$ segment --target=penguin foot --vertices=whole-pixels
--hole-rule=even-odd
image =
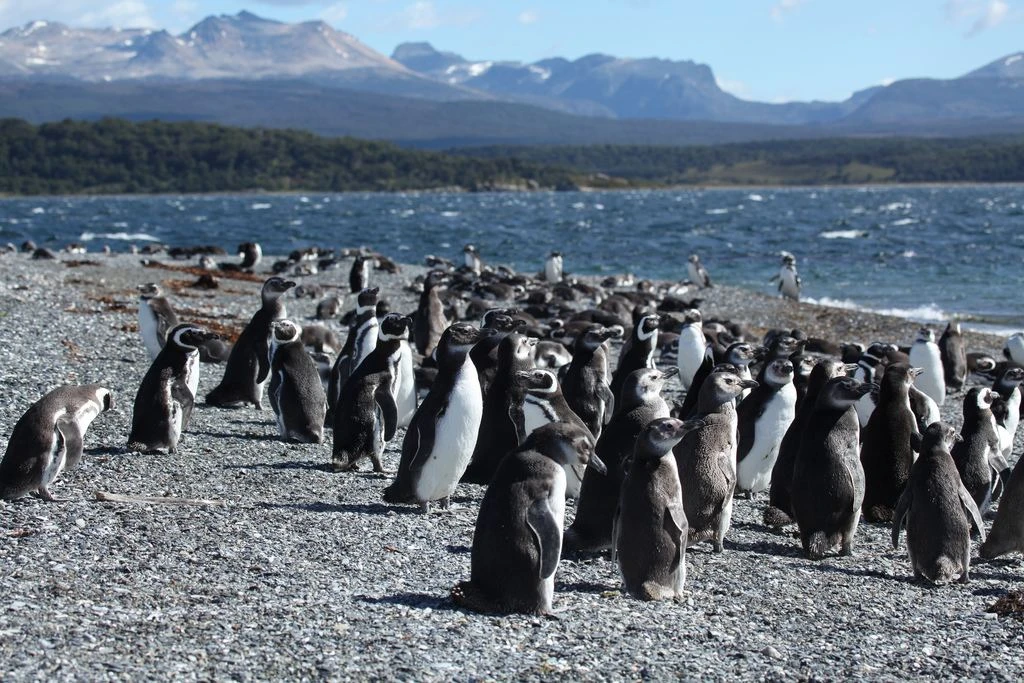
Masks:
[[[38,497],[47,502],[67,502],[71,499],[65,498],[56,498],[51,494],[46,486],[41,486],[37,491]]]

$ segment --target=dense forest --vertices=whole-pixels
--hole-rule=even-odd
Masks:
[[[939,138],[847,138],[776,141],[688,147],[599,145],[583,146],[500,146],[458,149],[451,153],[489,159],[516,158],[541,164],[572,168],[583,173],[601,173],[633,183],[668,184],[837,184],[884,182],[905,183],[959,182],[1024,182],[1024,137]]]
[[[115,118],[91,122],[66,121],[35,126],[17,118],[0,120],[0,193],[16,194],[225,192],[251,190],[279,191],[296,190],[319,191],[377,190],[386,191],[455,187],[471,190],[506,188],[574,188],[569,173],[514,159],[475,159],[433,152],[409,151],[389,143],[340,138],[326,138],[300,131],[238,128],[204,123],[129,122]]]
[[[387,142],[321,137],[302,131],[236,127],[194,122],[63,121],[36,126],[19,119],[1,119],[0,124],[0,194],[28,194],[280,191],[387,191],[446,188],[469,190],[656,186],[682,184],[755,185],[950,182],[1024,182],[1024,137],[934,139],[906,138],[848,138],[777,141],[688,147],[607,145],[569,146],[501,146],[457,149],[446,153],[408,150]]]

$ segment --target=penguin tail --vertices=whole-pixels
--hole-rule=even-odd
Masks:
[[[127,449],[131,452],[135,452],[144,453],[150,450],[149,446],[143,442],[130,440],[127,445]]]
[[[465,581],[457,584],[450,592],[450,598],[452,602],[461,607],[475,612],[484,613],[494,613],[503,611],[494,602],[481,592],[477,586],[470,581]]]
[[[763,517],[763,521],[765,525],[778,529],[793,523],[792,517],[781,509],[773,506],[770,506],[764,510]]]
[[[831,546],[827,536],[823,531],[817,531],[812,533],[807,544],[807,553],[809,558],[817,560],[823,558]]]
[[[950,558],[946,556],[938,557],[934,566],[930,572],[921,572],[929,581],[937,585],[941,585],[950,583],[960,577],[962,570],[961,566]]]
[[[888,523],[892,521],[894,511],[892,507],[883,505],[876,505],[868,507],[864,511],[864,517],[866,521],[874,523]]]

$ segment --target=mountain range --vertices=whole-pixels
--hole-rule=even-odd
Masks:
[[[390,57],[371,49],[356,38],[319,21],[286,24],[245,13],[208,17],[180,35],[149,29],[83,29],[41,20],[0,33],[0,116],[19,116],[36,122],[65,118],[123,117],[208,120],[232,124],[303,128],[326,134],[382,138],[428,146],[508,143],[615,142],[674,144],[851,135],[955,135],[1024,130],[1024,53],[1009,55],[953,80],[911,79],[862,90],[843,102],[797,102],[774,104],[744,100],[721,89],[710,66],[689,61],[626,59],[597,53],[574,60],[555,58],[534,62],[476,61],[420,43],[400,44]]]

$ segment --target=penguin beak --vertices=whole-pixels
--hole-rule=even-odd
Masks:
[[[923,371],[923,368],[917,367],[911,367],[909,373],[911,377],[915,378],[921,375]]]
[[[962,435],[958,433],[956,433],[953,438],[954,438],[954,442],[959,443],[963,442],[963,440],[964,440]]]
[[[859,396],[864,396],[868,394],[877,389],[880,386],[876,383],[872,382],[870,383],[863,383],[858,387],[856,388],[855,393]]]
[[[662,379],[666,379],[670,378],[679,374],[679,369],[675,366],[671,366],[661,372]]]
[[[745,379],[740,381],[740,386],[745,389],[748,388],[752,389],[758,387],[759,383],[755,380],[751,379]]]
[[[855,372],[858,367],[858,365],[854,363],[843,364],[843,373],[847,376],[851,376]]]
[[[591,451],[587,464],[588,467],[593,469],[603,475],[607,474],[607,467],[593,451]]]

